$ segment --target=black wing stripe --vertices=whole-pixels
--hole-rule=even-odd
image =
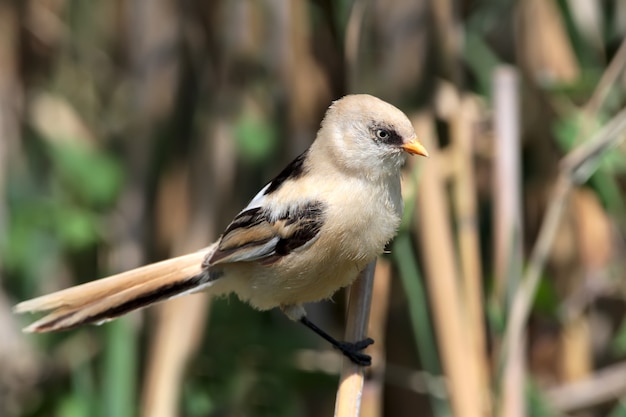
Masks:
[[[270,183],[267,189],[265,190],[264,195],[270,194],[278,190],[285,181],[290,180],[296,179],[303,175],[306,172],[304,164],[307,156],[308,150],[299,156],[284,168]]]
[[[325,205],[319,201],[312,201],[292,208],[279,217],[272,219],[268,212],[259,208],[248,210],[242,213],[231,223],[222,237],[217,249],[207,262],[212,264],[233,256],[238,262],[262,260],[274,261],[290,253],[311,241],[318,235],[325,221]],[[267,245],[275,239],[275,244]],[[236,256],[240,250],[242,256]],[[249,259],[244,259],[249,255]]]
[[[238,215],[235,218],[227,228],[224,233],[225,236],[232,231],[239,228],[250,228],[259,224],[264,221],[265,221],[265,217],[260,207],[255,207],[257,208],[250,209],[243,212]]]
[[[285,256],[315,238],[320,231],[325,219],[324,210],[324,203],[317,201],[296,207],[293,211],[287,213],[282,219],[289,230],[293,230],[293,233],[287,236],[281,237],[276,246],[276,255]]]

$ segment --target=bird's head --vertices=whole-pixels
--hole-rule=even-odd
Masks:
[[[339,168],[348,172],[375,177],[391,175],[398,175],[407,153],[428,156],[426,149],[418,140],[412,124],[404,113],[390,104],[370,95],[361,94],[346,96],[334,102],[326,112],[315,146],[328,150],[327,154]]]

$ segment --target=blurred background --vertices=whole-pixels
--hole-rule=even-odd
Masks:
[[[406,111],[432,158],[411,158],[404,173],[405,219],[398,237],[378,263],[369,333],[376,341],[363,396],[362,416],[626,416],[626,146],[620,142],[626,131],[626,3],[622,0],[312,0],[115,0],[0,0],[0,416],[118,416],[329,416],[333,411],[341,359],[326,344],[278,312],[257,312],[233,298],[209,301],[202,295],[182,298],[105,325],[58,334],[24,335],[19,330],[33,318],[12,316],[11,307],[18,301],[203,247],[216,239],[231,219],[266,182],[311,143],[328,104],[350,92],[375,94]],[[343,334],[346,297],[343,290],[331,301],[308,306],[309,315],[338,338]]]

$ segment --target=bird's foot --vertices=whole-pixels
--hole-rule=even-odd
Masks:
[[[356,342],[338,342],[335,347],[342,352],[342,354],[348,358],[354,363],[361,366],[371,366],[371,356],[361,352],[365,348],[374,343],[374,340],[370,338],[367,338]]]

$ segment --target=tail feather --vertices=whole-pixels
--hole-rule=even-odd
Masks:
[[[52,311],[47,315],[23,330],[27,332],[44,332],[71,329],[84,324],[104,322],[153,303],[197,290],[204,280],[208,280],[208,276],[204,272],[202,266],[204,260],[213,247],[204,250],[142,267],[106,278],[87,283],[19,303],[13,308],[16,313]]]

